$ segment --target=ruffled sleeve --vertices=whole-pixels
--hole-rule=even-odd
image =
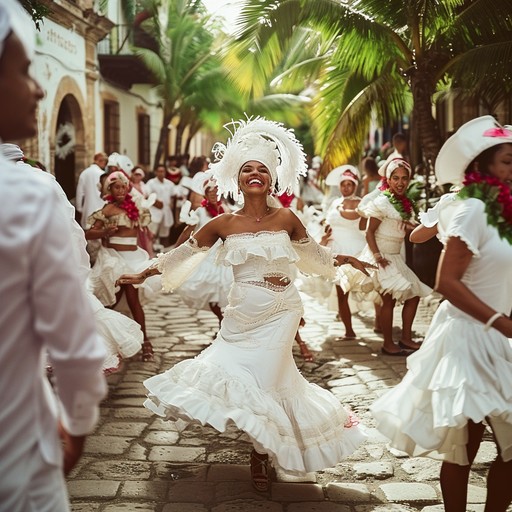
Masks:
[[[189,240],[178,247],[166,253],[161,253],[157,255],[155,266],[162,275],[161,279],[163,292],[172,292],[187,280],[187,279],[206,257],[211,247],[199,247],[196,240],[191,236]]]
[[[362,202],[358,206],[357,210],[361,215],[367,218],[376,218],[380,220],[387,218],[400,218],[400,214],[396,210],[385,195],[380,193],[375,196],[373,200]]]
[[[216,259],[217,263],[223,263],[226,265],[239,265],[245,263],[250,255],[263,258],[268,261],[273,261],[281,258],[285,258],[292,262],[298,261],[299,257],[290,243],[288,233],[284,232],[262,232],[255,234],[249,233],[229,236],[219,250]]]
[[[438,223],[439,219],[439,214],[441,209],[449,204],[449,202],[455,200],[455,193],[451,193],[442,195],[437,203],[431,208],[430,208],[425,212],[419,212],[419,219],[421,224],[428,228],[434,227]]]
[[[88,217],[87,222],[87,228],[89,228],[94,225],[95,221],[100,221],[105,224],[106,222],[107,224],[107,218],[104,214],[102,209],[95,212],[94,212]]]
[[[441,242],[445,245],[449,238],[454,237],[460,238],[464,242],[476,258],[480,256],[480,248],[487,234],[488,226],[485,211],[485,204],[477,198],[469,198],[462,200],[455,200],[450,203],[440,211],[439,222],[438,226]]]
[[[332,280],[336,278],[336,270],[334,255],[330,248],[319,245],[315,240],[308,236],[305,240],[291,242],[299,258],[296,264],[300,271],[306,274],[320,276]]]

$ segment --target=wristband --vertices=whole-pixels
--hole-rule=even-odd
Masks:
[[[491,316],[485,324],[484,329],[484,331],[489,331],[489,330],[492,326],[493,323],[499,318],[503,316],[506,316],[502,313],[497,312]]]
[[[373,257],[377,260],[381,258],[382,258],[382,254],[379,252],[375,253],[373,253]]]

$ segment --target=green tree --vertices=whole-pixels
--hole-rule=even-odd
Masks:
[[[433,163],[442,143],[439,127],[432,113],[433,97],[449,83],[494,105],[512,92],[512,0],[246,0],[241,15],[233,52],[243,63],[243,72],[251,75],[252,94],[257,93],[271,78],[299,27],[331,43],[330,48],[318,44],[315,62],[323,63],[311,76],[311,60],[296,64],[292,71],[296,81],[305,79],[315,85],[312,113],[318,150],[324,154],[328,165],[337,165],[359,156],[372,115],[385,124],[400,119],[404,113],[412,113],[412,125],[426,160]],[[238,74],[232,77],[240,87],[248,88]]]
[[[178,152],[183,149],[182,139],[187,126],[192,134],[201,128],[208,117],[205,113],[207,98],[211,98],[211,91],[220,91],[229,87],[229,83],[219,68],[220,64],[215,52],[215,31],[211,20],[200,1],[182,0],[150,1],[145,3],[145,9],[150,15],[142,25],[157,43],[156,51],[145,48],[134,48],[135,54],[139,56],[155,77],[155,86],[161,99],[163,116],[159,139],[154,159],[155,166],[160,161],[165,152],[169,134],[169,125],[174,118],[178,119],[176,147]],[[220,108],[219,103],[212,103],[212,107]]]

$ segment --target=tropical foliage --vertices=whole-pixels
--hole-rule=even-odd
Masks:
[[[289,80],[313,89],[311,111],[317,152],[324,155],[328,167],[359,158],[372,116],[383,125],[400,119],[404,114],[411,114],[413,127],[426,161],[433,162],[442,142],[438,125],[432,113],[434,94],[448,87],[476,96],[490,106],[496,106],[512,89],[512,0],[246,0],[241,13],[239,27],[228,61],[232,67],[232,78],[240,90],[252,96],[260,95],[268,82],[274,79],[300,29],[303,35],[302,53],[310,55],[290,68],[282,69],[277,81]]]

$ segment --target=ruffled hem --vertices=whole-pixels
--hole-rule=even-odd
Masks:
[[[378,429],[391,440],[394,447],[415,456],[423,455],[463,465],[468,464],[466,449],[466,427],[468,420],[483,422],[487,418],[504,426],[497,435],[497,441],[506,458],[512,459],[512,348],[508,340],[496,330],[485,332],[482,324],[456,310],[453,306],[442,304],[433,320],[431,329],[421,349],[407,359],[408,372],[401,383],[374,403],[370,409],[378,423]]]
[[[432,293],[432,289],[420,281],[416,275],[407,265],[400,254],[390,254],[382,252],[382,256],[390,262],[386,267],[379,266],[376,270],[369,270],[375,294],[373,294],[374,302],[381,303],[380,295],[389,294],[395,300],[400,303],[405,301],[414,297],[424,297]],[[371,293],[370,286],[370,280],[367,278],[362,280],[360,286],[352,290],[360,293]],[[367,246],[360,256],[361,260],[370,262],[376,265],[376,261]]]
[[[100,247],[95,264],[92,269],[90,277],[90,284],[95,296],[106,306],[113,306],[116,302],[116,294],[121,289],[115,286],[116,280],[123,274],[129,274],[141,272],[147,268],[149,263],[149,257],[146,251],[140,248],[135,251],[117,251],[110,248]],[[151,277],[140,285],[134,285],[140,290],[139,298],[142,305],[152,299],[161,288],[160,277]]]
[[[99,333],[103,338],[107,340],[115,347],[116,353],[118,353],[124,358],[132,357],[141,350],[143,341],[143,333],[139,324],[130,318],[116,311],[103,308],[95,313],[96,326]]]
[[[305,381],[301,376],[292,394],[281,395],[264,391],[253,385],[249,385],[225,373],[220,367],[200,361],[200,357],[180,363],[165,373],[146,380],[144,384],[149,392],[144,407],[167,419],[208,424],[223,433],[231,422],[248,434],[257,450],[270,455],[274,466],[296,474],[301,474],[331,467],[355,451],[365,436],[351,416],[331,393]]]

